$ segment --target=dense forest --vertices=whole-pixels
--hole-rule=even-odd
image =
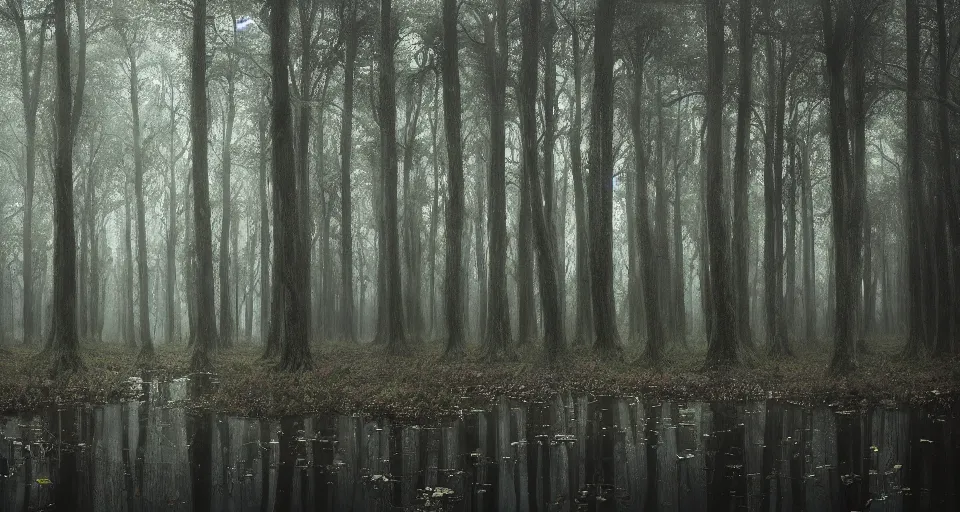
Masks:
[[[56,374],[83,368],[84,347],[110,343],[129,347],[148,366],[161,345],[189,352],[194,371],[209,370],[218,353],[242,346],[258,346],[266,363],[287,371],[309,370],[316,344],[370,344],[387,355],[404,355],[428,343],[452,360],[474,351],[490,361],[510,360],[533,346],[548,365],[581,348],[607,360],[640,353],[639,363],[656,367],[672,352],[703,358],[709,369],[793,356],[800,346],[833,350],[829,373],[848,374],[877,340],[896,340],[904,357],[943,356],[960,352],[960,144],[953,143],[960,130],[960,4],[941,0],[0,0],[0,294],[0,347],[31,347]]]

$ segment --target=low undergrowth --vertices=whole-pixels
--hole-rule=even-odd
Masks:
[[[953,359],[902,360],[895,342],[871,342],[869,352],[860,355],[856,372],[837,378],[826,377],[830,351],[828,345],[804,347],[791,357],[775,360],[754,354],[743,367],[704,371],[702,351],[671,352],[658,368],[628,350],[623,360],[600,361],[587,349],[576,349],[551,366],[544,366],[536,349],[519,349],[514,361],[487,362],[479,349],[470,349],[461,361],[448,360],[439,346],[419,346],[407,357],[388,356],[379,347],[313,346],[313,369],[304,373],[278,372],[273,365],[260,360],[261,349],[247,346],[214,355],[216,387],[190,405],[222,413],[262,417],[324,413],[356,413],[405,421],[431,422],[450,416],[465,408],[484,407],[501,395],[529,401],[545,401],[559,392],[642,397],[648,400],[711,401],[777,398],[804,403],[834,403],[849,406],[879,404],[950,405],[960,392],[960,361]],[[136,351],[116,346],[86,346],[81,353],[87,370],[54,380],[48,379],[45,366],[32,351],[16,348],[0,357],[0,413],[30,410],[57,404],[99,404],[134,398],[130,377],[170,379],[189,375],[189,355],[185,347],[159,347],[151,369],[139,369]]]

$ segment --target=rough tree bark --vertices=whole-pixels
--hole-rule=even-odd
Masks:
[[[210,371],[209,349],[217,344],[217,334],[215,323],[212,242],[208,163],[208,122],[206,76],[206,26],[207,0],[195,0],[192,13],[191,96],[192,186],[193,191],[194,231],[197,267],[196,284],[197,289],[196,328],[197,333],[191,360],[191,368],[193,372]]]
[[[860,251],[854,240],[859,238],[859,233],[854,233],[852,195],[854,191],[854,183],[851,171],[852,166],[848,133],[848,117],[844,69],[849,45],[847,44],[852,18],[848,0],[838,1],[836,21],[835,23],[830,0],[821,0],[821,5],[826,57],[825,78],[829,88],[830,147],[833,223],[835,282],[834,323],[835,346],[830,372],[837,375],[847,375],[855,366],[854,336],[855,326],[854,252]]]
[[[231,259],[230,243],[233,220],[232,193],[232,144],[234,125],[236,114],[236,72],[234,59],[231,55],[227,60],[224,122],[221,158],[221,186],[222,208],[218,269],[220,285],[219,290],[219,346],[223,348],[232,348],[234,333],[234,316],[232,310],[232,289],[240,283],[231,283],[230,273]]]
[[[280,281],[276,284],[282,288],[282,305],[274,304],[273,308],[281,307],[283,322],[283,337],[281,342],[279,369],[286,371],[299,371],[308,369],[313,365],[309,345],[310,309],[306,296],[311,292],[304,278],[308,262],[302,246],[301,223],[296,183],[297,172],[293,144],[292,112],[288,69],[290,25],[290,0],[278,0],[271,7],[269,27],[270,38],[271,80],[273,95],[271,107],[273,164],[273,185],[279,200],[279,210],[275,218],[275,224],[284,226],[279,260],[276,264],[280,271]]]
[[[582,153],[582,56],[579,27],[574,23],[570,22],[573,59],[574,96],[573,117],[570,128],[570,148],[571,170],[574,192],[574,204],[576,228],[576,290],[577,304],[575,318],[576,329],[572,341],[573,345],[588,345],[593,343],[593,311],[590,269],[589,228],[587,216],[586,180],[583,174]]]
[[[445,295],[447,332],[446,351],[448,357],[461,357],[465,346],[462,301],[463,289],[462,268],[462,245],[464,218],[464,189],[461,120],[462,113],[460,86],[457,0],[444,0],[442,8],[443,38],[443,52],[441,62],[443,86],[444,125],[446,133],[448,168],[447,176],[448,192],[446,211]]]
[[[602,357],[620,358],[622,352],[616,321],[613,282],[612,221],[612,200],[614,156],[613,151],[613,69],[614,65],[613,40],[616,0],[599,0],[595,17],[595,35],[594,52],[595,72],[591,121],[592,130],[590,152],[590,205],[592,290],[595,335],[594,350]]]
[[[544,329],[544,347],[545,359],[549,362],[555,361],[565,349],[561,302],[551,226],[552,222],[548,221],[538,165],[538,147],[536,110],[538,82],[539,56],[540,0],[526,0],[521,4],[522,50],[520,80],[520,118],[523,160],[523,168],[528,184],[529,202],[531,207],[534,241],[539,278],[541,307]],[[543,179],[552,180],[552,175],[548,175]],[[553,199],[547,199],[548,204]]]
[[[731,268],[727,252],[728,243],[727,220],[723,206],[723,148],[722,144],[723,90],[723,68],[725,53],[723,9],[722,0],[705,0],[706,11],[707,68],[706,113],[705,123],[706,131],[706,208],[709,245],[709,281],[713,312],[713,326],[709,329],[708,350],[706,361],[708,366],[723,366],[737,363],[739,359],[736,312],[730,287]]]
[[[748,347],[753,345],[750,321],[750,295],[748,286],[750,255],[749,196],[750,179],[749,162],[749,145],[751,128],[752,104],[753,66],[752,0],[740,0],[739,59],[739,84],[733,186],[732,274],[738,319],[737,334],[742,345]]]
[[[340,172],[341,202],[341,278],[342,282],[341,295],[341,332],[348,342],[357,343],[357,335],[354,316],[353,242],[352,214],[351,164],[353,140],[354,85],[356,62],[359,43],[359,33],[357,21],[357,6],[355,2],[348,2],[344,13],[348,17],[346,21],[346,39],[344,61],[344,76],[343,109],[340,142],[341,166]]]
[[[386,270],[386,311],[387,315],[384,335],[388,353],[401,354],[407,351],[403,319],[397,198],[398,180],[396,109],[396,77],[394,47],[396,31],[394,25],[392,6],[392,0],[381,0],[381,12],[380,67],[379,71],[381,160],[384,182],[384,209]]]
[[[508,355],[511,335],[508,302],[506,290],[506,263],[507,245],[506,222],[505,159],[505,121],[506,79],[509,54],[507,32],[507,0],[496,0],[496,20],[484,19],[484,44],[486,48],[486,64],[489,107],[489,121],[491,144],[488,192],[489,270],[486,339],[485,349],[488,358],[497,359]]]
[[[67,0],[55,0],[53,5],[55,30],[57,91],[55,120],[57,129],[57,149],[55,159],[54,199],[54,301],[57,314],[52,316],[52,340],[50,370],[51,376],[58,376],[83,368],[83,363],[79,355],[79,342],[77,333],[76,236],[74,221],[71,122],[72,108],[69,36],[67,32],[66,13]]]
[[[920,73],[920,33],[919,0],[907,0],[905,12],[907,79],[906,86],[906,124],[905,193],[906,197],[905,222],[906,229],[907,305],[907,340],[904,354],[909,357],[917,357],[923,353],[923,292],[924,288],[922,267],[923,263],[921,240],[923,227],[920,212],[921,208],[923,171],[922,166],[922,111]]]

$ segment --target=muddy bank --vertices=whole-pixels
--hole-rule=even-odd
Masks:
[[[646,400],[689,400],[706,401],[780,398],[804,404],[838,404],[850,407],[883,404],[950,406],[960,394],[960,361],[953,359],[905,361],[898,357],[898,346],[878,344],[860,358],[858,372],[836,380],[825,376],[829,353],[828,346],[814,347],[782,361],[756,357],[746,366],[735,370],[703,372],[701,353],[672,354],[662,369],[650,368],[627,352],[622,362],[601,362],[587,351],[575,352],[552,368],[539,364],[536,352],[518,354],[515,361],[487,362],[477,353],[471,353],[461,362],[444,362],[439,348],[424,347],[407,357],[389,357],[370,347],[314,347],[314,371],[302,374],[281,374],[259,359],[259,349],[250,348],[221,353],[215,359],[214,388],[202,398],[191,401],[191,405],[220,413],[257,417],[273,417],[322,413],[351,414],[425,423],[453,416],[463,409],[487,406],[500,395],[530,401],[544,401],[561,392],[617,396],[642,396]],[[107,403],[138,398],[136,378],[161,381],[190,376],[185,347],[159,348],[154,366],[138,368],[135,355],[118,347],[84,347],[85,372],[51,381],[33,352],[14,348],[0,360],[0,413],[33,410],[49,404]]]

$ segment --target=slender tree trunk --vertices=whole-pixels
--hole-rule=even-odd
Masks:
[[[79,353],[79,342],[77,333],[76,238],[74,222],[72,143],[70,130],[72,111],[69,36],[67,32],[66,13],[66,0],[54,0],[54,17],[57,63],[57,105],[55,117],[58,141],[55,162],[54,193],[54,301],[57,313],[52,318],[52,344],[50,372],[53,377],[84,368]]]
[[[647,171],[649,160],[644,150],[649,146],[644,142],[641,126],[642,96],[644,85],[644,69],[648,51],[647,44],[648,36],[642,25],[635,28],[632,60],[633,72],[633,81],[630,117],[631,130],[636,154],[635,158],[636,172],[636,193],[635,223],[638,227],[638,237],[642,293],[648,334],[645,356],[653,366],[662,365],[665,349],[665,338],[664,319],[660,309],[661,293],[654,244],[654,236],[650,226],[650,213]]]
[[[124,275],[124,313],[123,334],[127,347],[134,349],[137,345],[137,336],[135,322],[134,270],[132,219],[129,196],[125,186],[124,201]]]
[[[938,102],[937,106],[939,141],[938,160],[944,216],[946,220],[948,237],[941,237],[950,241],[946,253],[942,257],[951,281],[943,284],[949,298],[944,297],[941,310],[946,321],[937,348],[937,353],[943,354],[952,349],[956,352],[960,347],[960,342],[956,341],[960,333],[960,315],[956,314],[960,307],[960,218],[960,191],[957,190],[960,185],[960,179],[955,175],[953,163],[953,151],[949,108],[944,102]],[[937,85],[938,95],[942,98],[951,98],[951,48],[948,42],[945,1],[937,0],[936,9],[937,15],[938,79]]]
[[[357,28],[357,7],[355,2],[349,2],[345,13],[349,16],[344,61],[344,78],[343,109],[340,142],[341,166],[340,182],[341,192],[341,331],[349,343],[357,343],[356,323],[354,317],[353,241],[352,212],[351,164],[353,139],[354,84],[356,63],[359,41],[359,32]]]
[[[380,14],[381,28],[379,81],[380,99],[381,162],[384,181],[384,215],[385,229],[386,281],[387,320],[385,338],[388,352],[395,354],[406,352],[406,334],[404,330],[400,265],[399,228],[397,210],[398,170],[396,132],[396,73],[394,61],[395,31],[392,7],[392,0],[380,0],[381,10]]]
[[[906,134],[905,190],[906,200],[905,219],[907,254],[907,280],[908,298],[906,355],[912,357],[920,355],[923,350],[923,291],[926,283],[923,283],[923,260],[921,238],[924,227],[921,219],[923,170],[922,165],[922,111],[920,73],[920,20],[918,0],[906,0],[905,18],[907,79],[906,86]]]
[[[612,198],[614,157],[613,152],[613,69],[614,65],[613,42],[613,28],[615,21],[615,0],[599,0],[595,18],[595,39],[594,48],[595,76],[593,88],[592,128],[590,154],[590,204],[592,289],[595,336],[594,349],[603,357],[619,357],[622,351],[616,323],[613,282],[612,217]]]
[[[310,126],[313,119],[314,56],[315,52],[313,30],[319,2],[315,0],[298,0],[296,4],[299,16],[301,35],[301,42],[299,108],[294,146],[296,153],[296,176],[295,187],[297,195],[299,220],[299,248],[305,263],[301,271],[305,291],[303,297],[307,314],[303,320],[306,324],[305,331],[308,343],[315,330],[311,325],[313,320],[312,289],[312,253],[313,219],[311,213],[311,190],[309,156],[310,138]]]
[[[269,160],[269,142],[267,138],[267,127],[269,122],[265,102],[261,101],[260,106],[262,110],[258,118],[258,139],[259,161],[258,185],[260,251],[259,257],[260,287],[260,328],[262,340],[266,348],[268,339],[267,333],[271,318],[270,304],[271,294],[270,237],[269,211],[270,205],[267,199],[267,171]],[[266,351],[265,356],[271,358],[277,354]]]
[[[817,318],[816,302],[817,298],[816,286],[813,210],[808,142],[804,141],[800,148],[800,177],[802,185],[802,201],[801,223],[803,250],[803,281],[804,315],[805,326],[804,333],[806,342],[810,343],[816,339]]]
[[[749,167],[750,159],[749,154],[752,108],[753,60],[753,45],[752,22],[753,13],[752,0],[740,0],[739,61],[739,85],[735,155],[734,159],[733,228],[732,238],[733,288],[735,292],[737,316],[740,320],[737,326],[737,335],[742,345],[748,347],[754,346],[750,325],[750,295],[748,286],[750,241],[749,200],[750,172]]]
[[[44,16],[37,34],[36,52],[31,66],[29,51],[30,39],[26,31],[26,21],[21,3],[19,15],[15,20],[19,42],[20,83],[25,132],[25,168],[23,229],[22,233],[23,257],[22,275],[23,285],[23,345],[30,345],[39,337],[39,326],[36,321],[35,292],[33,233],[34,198],[35,194],[37,138],[37,116],[40,94],[48,18]]]
[[[727,222],[723,207],[723,165],[722,126],[723,67],[725,52],[722,0],[705,0],[707,27],[707,53],[706,134],[706,159],[707,221],[709,244],[709,282],[715,315],[708,342],[707,365],[718,366],[736,363],[738,359],[737,319],[729,280],[731,268],[727,252],[728,243]]]
[[[206,24],[207,0],[195,0],[193,10],[191,65],[191,101],[192,179],[194,199],[194,222],[197,268],[197,301],[196,320],[197,332],[191,364],[192,371],[208,371],[211,367],[208,350],[218,344],[215,324],[212,242],[208,165],[208,123],[206,77]]]
[[[681,207],[681,108],[678,102],[675,147],[676,153],[673,176],[673,238],[674,260],[674,312],[676,319],[676,336],[682,345],[686,345],[687,334],[684,274],[684,258]]]
[[[168,201],[168,224],[166,246],[166,275],[165,298],[166,324],[166,341],[168,345],[172,345],[178,337],[179,323],[177,318],[176,295],[177,272],[176,267],[176,250],[178,237],[177,226],[177,209],[178,203],[176,181],[176,169],[178,157],[175,148],[175,143],[177,135],[176,112],[174,101],[174,88],[173,78],[171,77],[169,120],[170,122],[168,168],[169,166]]]
[[[574,204],[576,228],[576,260],[577,304],[575,322],[576,327],[572,343],[576,345],[588,345],[593,343],[593,311],[590,269],[589,226],[587,215],[586,178],[583,173],[582,154],[582,60],[579,28],[575,25],[571,25],[573,62],[574,94],[573,118],[570,129],[570,146],[571,170],[574,192]]]
[[[223,135],[221,192],[222,202],[222,211],[219,256],[220,299],[219,304],[219,342],[221,348],[231,348],[233,344],[234,331],[233,327],[234,317],[232,310],[233,305],[231,297],[233,287],[239,283],[231,283],[230,273],[231,259],[230,243],[233,220],[231,181],[232,167],[232,143],[234,122],[236,114],[235,83],[232,69],[226,72],[232,76],[227,77],[226,106]],[[234,63],[230,62],[228,66],[232,68]]]

